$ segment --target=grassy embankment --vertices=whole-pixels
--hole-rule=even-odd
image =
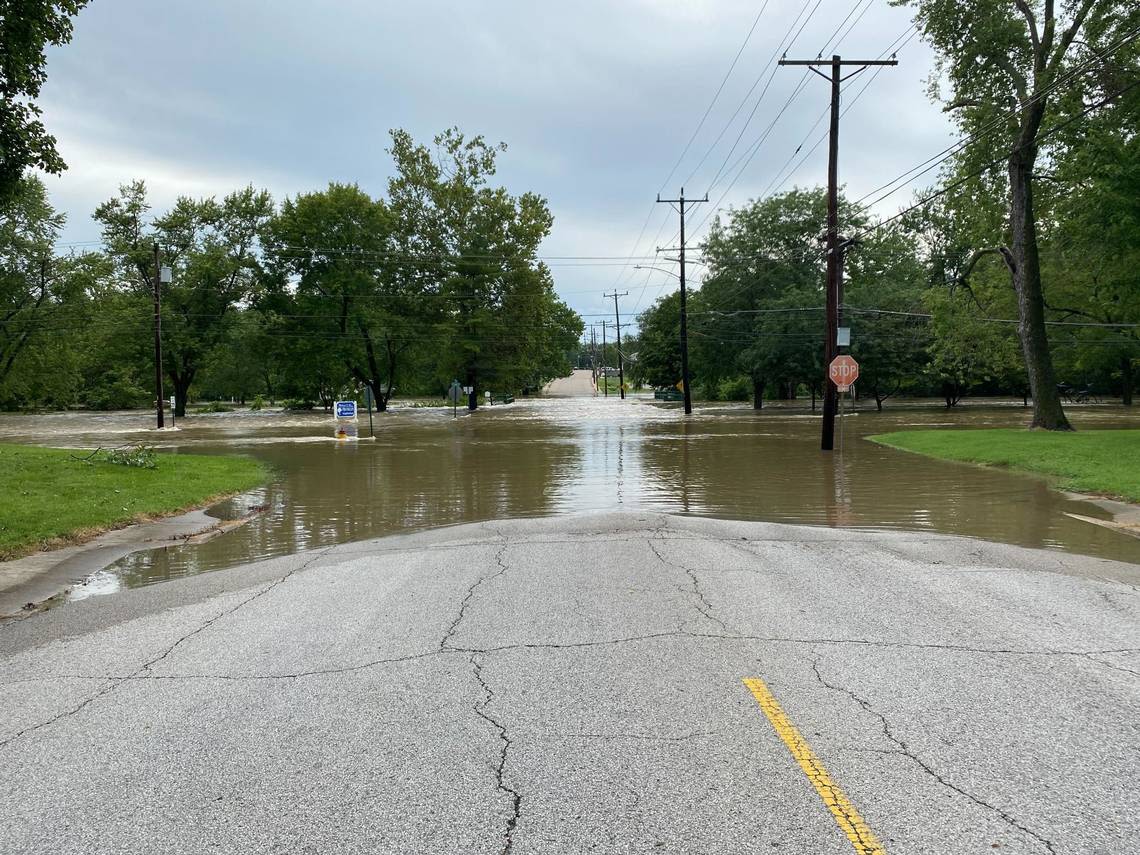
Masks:
[[[102,461],[86,463],[74,458],[86,456],[85,452],[0,444],[0,561],[43,549],[83,541],[102,531],[207,504],[212,499],[250,489],[267,480],[268,470],[256,461],[244,457],[159,454],[156,469],[130,467]]]
[[[910,431],[876,435],[868,438],[881,444],[942,459],[1005,467],[1015,470],[1045,476],[1062,489],[1106,496],[1140,503],[1140,430],[1095,430],[1061,433],[1015,429],[955,429]]]

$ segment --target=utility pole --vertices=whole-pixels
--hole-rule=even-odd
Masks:
[[[838,145],[841,83],[871,66],[898,65],[894,55],[888,60],[844,60],[838,55],[833,55],[830,60],[819,58],[811,60],[789,60],[783,56],[778,65],[806,66],[811,71],[830,82],[831,94],[828,176],[828,206],[826,239],[827,251],[827,274],[823,422],[821,440],[821,450],[832,451],[834,444],[834,425],[838,402],[838,393],[828,374],[828,366],[838,353],[837,337],[842,300],[842,275],[844,243],[840,241],[838,219]],[[859,66],[856,70],[846,75],[841,75],[844,66]],[[815,66],[829,66],[831,70],[830,76],[820,71]]]
[[[154,260],[153,303],[154,307],[154,351],[155,373],[156,419],[158,429],[164,429],[164,400],[162,376],[161,331],[161,317],[160,312],[161,304],[160,287],[162,276],[160,264],[160,249],[156,241],[153,248]]]
[[[624,379],[623,362],[621,350],[620,317],[618,305],[618,297],[625,296],[630,292],[623,292],[619,294],[616,290],[613,294],[602,294],[606,298],[613,296],[615,308],[615,323],[617,347],[617,354],[619,374],[619,390],[621,399],[625,399]]]
[[[658,194],[656,202],[676,205],[680,216],[680,244],[679,249],[680,277],[680,336],[684,409],[685,414],[691,414],[692,410],[688,360],[687,316],[686,299],[685,224],[686,205],[690,206],[708,201],[707,192],[703,199],[685,199],[683,186],[678,199],[662,199]]]
[[[596,394],[597,376],[597,356],[596,327],[591,324],[591,367],[593,380]]]
[[[604,397],[608,397],[608,379],[606,361],[606,320],[601,320],[602,330],[602,356],[601,377],[603,383]]]

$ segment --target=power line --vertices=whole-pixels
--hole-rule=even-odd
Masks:
[[[762,5],[727,71],[721,81],[709,104],[677,160],[659,189],[658,193],[663,192],[692,145],[706,121],[749,42],[770,0],[765,0]]]

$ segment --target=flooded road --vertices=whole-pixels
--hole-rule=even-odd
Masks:
[[[528,400],[453,418],[450,408],[399,409],[375,419],[375,441],[334,442],[332,418],[322,414],[240,413],[200,415],[179,421],[177,433],[148,431],[148,413],[0,415],[0,440],[89,447],[140,441],[186,453],[246,453],[268,463],[276,473],[272,484],[213,509],[218,516],[233,517],[258,504],[269,508],[252,522],[205,543],[130,554],[97,576],[89,592],[106,592],[336,543],[442,525],[501,518],[543,516],[582,511],[646,509],[678,514],[836,526],[881,527],[965,535],[1027,546],[1059,549],[1140,563],[1140,540],[1065,515],[1109,518],[1101,507],[1064,497],[1037,478],[928,459],[873,444],[862,437],[886,431],[941,426],[982,427],[1023,426],[1029,411],[1014,407],[907,407],[843,416],[834,455],[818,451],[819,416],[802,410],[752,410],[746,406],[706,405],[686,420],[676,406],[635,399],[567,398]],[[1078,428],[1140,427],[1140,419],[1119,407],[1072,408],[1071,417]],[[368,435],[368,421],[361,419],[360,434]]]

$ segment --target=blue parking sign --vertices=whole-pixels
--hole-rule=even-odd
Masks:
[[[357,416],[357,403],[354,401],[337,401],[335,404],[335,410],[336,418],[341,419],[355,419]]]

